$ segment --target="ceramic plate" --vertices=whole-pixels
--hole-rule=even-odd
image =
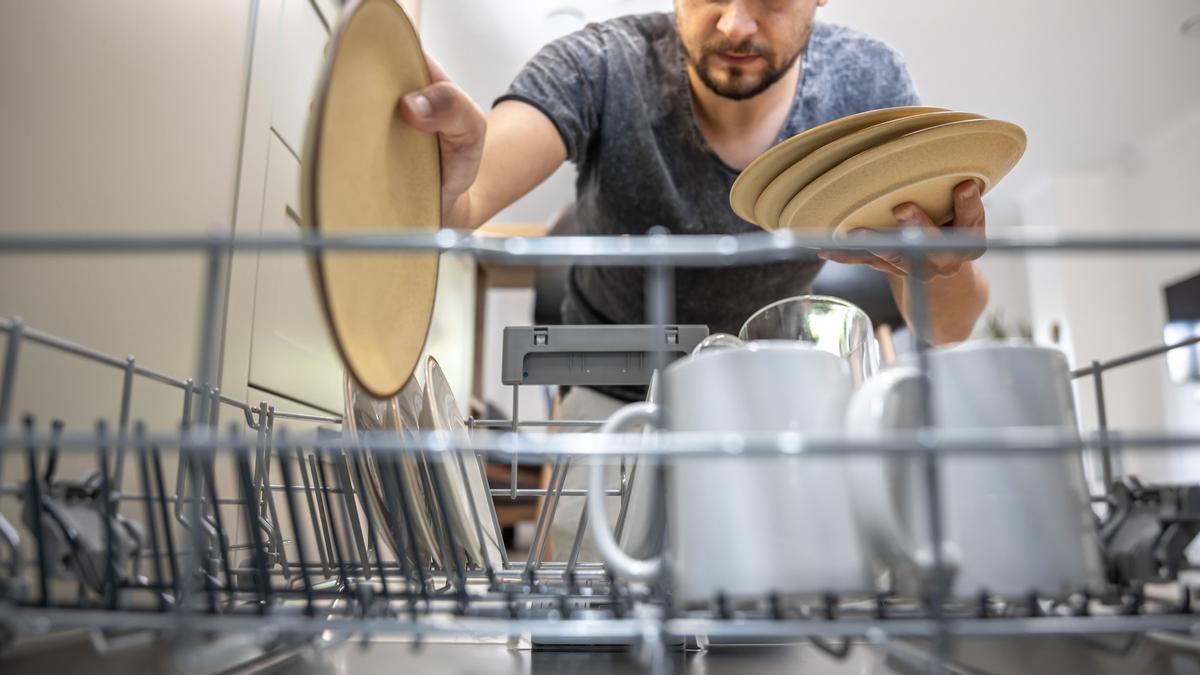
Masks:
[[[439,564],[440,560],[429,512],[426,507],[426,493],[420,481],[421,469],[414,454],[407,451],[400,453],[366,451],[356,457],[366,485],[360,486],[363,499],[369,499],[376,521],[377,531],[397,556],[405,552],[410,562],[425,567]],[[370,432],[404,432],[415,429],[415,422],[409,427],[404,426],[395,400],[377,400],[361,389],[347,372],[344,382],[345,413],[344,418],[346,431],[353,437]],[[400,499],[405,499],[418,552],[415,556],[408,554],[412,548],[405,526],[410,522],[405,518]]]
[[[733,210],[738,216],[753,223],[755,204],[764,189],[786,169],[818,148],[843,136],[876,124],[912,115],[945,110],[941,108],[925,107],[897,107],[869,111],[837,119],[802,132],[770,148],[743,170],[731,188],[730,203]]]
[[[441,225],[440,162],[437,138],[406,125],[396,107],[402,96],[427,85],[431,79],[419,40],[403,9],[393,0],[362,0],[347,8],[327,50],[327,60],[311,111],[305,149],[302,206],[305,225],[324,235],[390,234],[437,230]],[[381,400],[393,396],[412,375],[424,345],[433,308],[438,262],[437,253],[327,251],[313,256],[313,269],[333,337],[349,370],[365,390]]]
[[[995,186],[1018,162],[1026,147],[1026,135],[1019,126],[998,120],[983,119],[954,122],[915,132],[852,157],[815,180],[793,197],[780,216],[780,228],[820,230],[841,234],[856,228],[890,229],[897,226],[891,209],[910,200],[925,210],[936,223],[946,223],[953,217],[952,191],[956,185],[966,180],[976,180],[984,194]]]
[[[489,487],[485,480],[482,463],[476,453],[468,447],[457,453],[445,453],[438,457],[429,457],[429,467],[435,483],[435,489],[440,489],[447,510],[446,519],[456,542],[466,552],[469,564],[480,568],[485,562],[497,569],[503,568],[502,539],[494,514]],[[467,427],[449,384],[436,360],[431,355],[426,364],[425,389],[420,424],[421,430],[466,433]],[[481,543],[479,536],[480,531],[484,537]]]
[[[763,190],[754,207],[755,222],[761,227],[770,230],[779,229],[779,216],[790,200],[812,181],[847,159],[879,145],[916,131],[951,122],[984,118],[972,113],[945,111],[918,114],[891,120],[870,126],[837,139],[817,149],[786,169]]]

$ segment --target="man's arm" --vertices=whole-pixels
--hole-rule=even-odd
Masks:
[[[987,302],[988,288],[986,278],[974,262],[966,262],[957,274],[949,277],[935,277],[925,281],[925,289],[928,306],[928,334],[924,336],[931,343],[936,345],[963,341],[968,339]],[[909,286],[913,281],[907,276],[889,275],[889,282],[898,306],[907,323],[912,326],[914,322],[910,301]]]
[[[549,177],[567,158],[566,146],[554,124],[538,109],[521,101],[507,100],[499,103],[488,116],[458,87],[451,82],[440,68],[430,59],[433,84],[402,99],[401,112],[407,122],[421,131],[438,134],[442,160],[443,228],[475,229]]]

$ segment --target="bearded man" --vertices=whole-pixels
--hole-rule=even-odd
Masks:
[[[641,235],[657,225],[678,234],[738,234],[757,229],[733,213],[727,199],[737,174],[768,148],[811,127],[848,115],[878,108],[918,105],[919,98],[900,54],[884,43],[854,30],[816,21],[816,12],[827,0],[676,0],[674,12],[629,16],[589,26],[546,45],[523,69],[487,116],[433,64],[434,84],[405,98],[401,111],[412,126],[439,135],[442,154],[444,226],[474,229],[535,187],[568,160],[578,167],[576,217],[583,234]],[[751,312],[776,300],[807,293],[823,261],[815,256],[806,260],[713,269],[682,268],[675,271],[675,323],[706,324],[712,331],[734,333]],[[929,329],[926,337],[936,344],[966,339],[987,302],[987,283],[970,254],[947,253],[930,256],[921,269],[928,275]],[[636,324],[645,322],[644,278],[642,269],[578,266],[571,270],[561,315],[566,324]],[[563,419],[603,419],[625,402],[644,395],[634,388],[574,388],[563,399],[559,415]],[[970,180],[954,188],[954,229],[982,236],[986,216],[977,186]],[[866,264],[886,272],[901,312],[909,316],[905,260],[883,252],[877,255],[831,255],[839,261]],[[893,211],[897,220],[938,232],[942,229],[914,204],[901,204]],[[559,517],[574,528],[577,510],[564,499]]]

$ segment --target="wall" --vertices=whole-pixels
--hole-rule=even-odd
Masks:
[[[1200,221],[1192,192],[1200,176],[1200,106],[1113,161],[1077,171],[1055,173],[1022,197],[1023,223],[1035,229],[1057,228],[1068,233],[1198,232]],[[1076,366],[1161,343],[1165,312],[1162,288],[1170,282],[1200,271],[1200,254],[1117,255],[1113,254],[1032,255],[1028,265],[1035,338],[1050,342],[1052,324],[1061,325],[1061,345]],[[1104,378],[1110,426],[1126,430],[1200,429],[1200,403],[1195,386],[1181,387],[1169,383],[1164,358],[1109,372]],[[1189,452],[1130,454],[1124,458],[1124,470],[1155,480],[1200,480],[1200,461]],[[1076,389],[1081,425],[1088,430],[1096,427],[1095,400],[1090,382],[1079,382]]]
[[[186,232],[228,231],[233,214],[250,29],[250,0],[154,2],[115,0],[100,3],[66,0],[0,3],[0,79],[5,85],[0,114],[0,231],[41,233]],[[0,316],[22,315],[29,324],[119,356],[134,353],[142,364],[176,375],[191,375],[197,363],[201,260],[178,255],[62,256],[24,254],[0,257]],[[77,425],[116,416],[120,373],[96,367],[85,367],[31,346],[21,362],[14,415],[33,410],[44,420],[55,415]],[[178,414],[180,398],[161,386],[145,385],[135,391],[135,415],[163,422]]]

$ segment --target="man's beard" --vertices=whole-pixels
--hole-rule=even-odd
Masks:
[[[712,43],[702,46],[700,58],[695,60],[689,50],[687,58],[705,86],[719,96],[734,100],[743,100],[755,97],[768,89],[785,76],[798,59],[802,50],[798,50],[781,63],[773,50],[747,41],[736,45],[729,42]],[[722,52],[743,55],[753,55],[761,57],[767,64],[766,70],[756,78],[748,76],[742,68],[735,66],[721,65],[727,75],[725,82],[718,82],[713,76],[713,62],[721,58],[717,55]]]

